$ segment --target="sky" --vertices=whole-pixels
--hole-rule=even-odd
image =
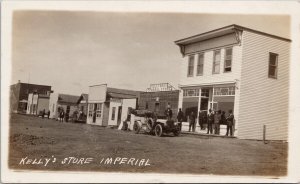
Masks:
[[[236,24],[290,39],[290,21],[289,16],[209,14],[159,13],[130,13],[74,11],[15,11],[13,15],[12,48],[12,85],[20,80],[21,82],[45,85],[51,85],[54,92],[77,95],[88,92],[88,86],[99,84],[106,84],[110,87],[145,91],[149,84],[167,82],[178,89],[180,66],[183,59],[178,46],[174,44],[174,41],[232,24]]]

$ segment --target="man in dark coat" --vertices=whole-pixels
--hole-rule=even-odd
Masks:
[[[214,133],[213,132],[212,127],[214,123],[214,115],[211,109],[209,109],[209,115],[208,113],[207,124],[208,126],[207,129],[208,127],[207,134],[211,133],[210,134]]]
[[[45,109],[43,109],[42,114],[42,118],[44,118],[45,114]]]
[[[184,116],[184,115],[182,111],[180,107],[179,109],[179,113],[178,111],[177,119],[179,123],[180,130],[181,132],[182,127],[182,123]]]
[[[225,111],[222,111],[221,116],[221,123],[219,124],[227,125],[225,113]]]
[[[192,111],[189,117],[189,133],[191,130],[192,127],[192,131],[195,132],[195,120],[196,118],[194,112]]]
[[[63,122],[64,122],[64,118],[65,114],[63,108],[60,113],[60,121]]]
[[[230,136],[233,136],[233,126],[234,116],[232,112],[232,110],[227,111],[229,112],[229,114],[227,118],[226,117],[227,124],[227,128],[226,135],[227,137],[229,132],[230,132]]]
[[[217,113],[214,115],[214,124],[215,126],[214,125],[215,133],[215,134],[219,135],[220,131],[221,116],[221,110],[215,112]]]
[[[172,118],[172,111],[170,107],[170,106],[169,104],[165,113],[167,117],[167,120],[171,120]]]
[[[200,128],[202,131],[204,128],[205,120],[206,116],[205,118],[205,112],[204,111],[200,111],[199,114],[198,118],[199,122]]]
[[[50,116],[50,110],[48,110],[47,114],[48,120]]]

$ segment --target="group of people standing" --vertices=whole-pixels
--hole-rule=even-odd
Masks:
[[[231,109],[228,111],[228,115],[226,118],[225,111],[220,110],[216,111],[212,111],[210,108],[208,114],[204,111],[200,111],[198,116],[198,120],[200,127],[201,130],[205,130],[205,129],[204,125],[207,124],[207,134],[215,134],[219,135],[220,133],[220,125],[223,124],[227,125],[227,127],[226,136],[231,135],[229,136],[233,136],[233,126],[234,116]],[[196,125],[196,120],[197,118],[196,113],[195,114],[192,110],[188,117],[189,123],[189,133],[191,130],[195,133]],[[181,123],[182,123],[184,118],[184,114],[180,108],[177,116],[177,120]]]
[[[207,117],[207,134],[214,134],[212,133],[219,135],[220,133],[220,124],[224,124],[227,125],[226,134],[227,137],[229,133],[231,137],[232,135],[233,137],[233,126],[234,116],[231,109],[228,111],[228,115],[226,118],[225,113],[225,111],[217,110],[219,111],[212,111],[210,108]],[[203,116],[199,116],[199,122],[200,126],[204,124],[205,122],[205,116],[201,115]]]
[[[68,112],[66,113],[65,114],[64,109],[61,109],[58,115],[59,119],[60,122],[64,122],[64,119],[67,123],[69,120],[69,113]]]

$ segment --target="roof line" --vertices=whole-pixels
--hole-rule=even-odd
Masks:
[[[282,37],[275,35],[260,31],[249,28],[234,24],[232,24],[230,25],[216,29],[199,34],[188,37],[178,40],[174,41],[175,43],[175,44],[179,45],[181,44],[177,42],[179,42],[189,39],[195,38],[200,36],[215,32],[223,29],[227,29],[231,27],[233,28],[231,29],[240,29],[249,31],[259,34],[275,38],[285,41],[291,42],[291,40],[287,38]]]
[[[107,87],[109,93],[109,89],[123,90],[125,91],[136,92],[142,92],[140,91],[134,90],[121,88]],[[119,92],[115,92],[113,93],[117,93]]]
[[[235,26],[233,25],[235,24],[231,25],[219,28],[209,31],[195,35],[191,36],[181,39],[175,41],[176,44],[178,44],[176,43],[184,40],[189,39],[200,36],[211,33],[217,31],[231,27]]]
[[[96,85],[92,85],[88,87],[101,86],[106,85],[107,87],[107,84],[98,84]]]
[[[239,25],[235,25],[234,23],[234,27],[249,31],[259,34],[275,38],[285,41],[291,42],[293,40],[283,37],[279,36],[272,34],[271,34],[264,32],[260,31],[245,27]]]
[[[39,84],[27,83],[19,82],[21,83],[17,83],[10,85],[13,86],[11,85],[22,84],[26,84],[29,85],[27,84],[32,85],[43,86],[47,87],[51,87],[53,86]]]

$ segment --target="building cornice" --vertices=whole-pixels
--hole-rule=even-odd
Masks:
[[[291,42],[291,40],[283,37],[278,36],[260,31],[259,31],[245,27],[233,24],[234,25],[231,25],[220,28],[206,32],[192,36],[182,39],[175,41],[175,44],[179,46],[181,45],[185,45],[193,43],[198,42],[205,40],[210,39],[224,35],[232,33],[236,33],[244,30],[270,37],[278,39],[285,41]]]

